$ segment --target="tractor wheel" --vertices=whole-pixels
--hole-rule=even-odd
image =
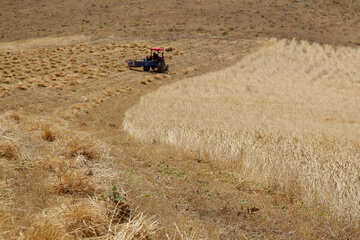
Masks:
[[[157,68],[157,72],[159,73],[163,73],[165,69],[165,65],[164,61],[159,61]]]
[[[149,71],[150,70],[150,66],[144,66],[143,69],[145,71]]]
[[[169,64],[168,66],[166,63],[164,71],[167,72],[168,72],[169,68]]]

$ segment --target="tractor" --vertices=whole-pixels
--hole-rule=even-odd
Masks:
[[[146,56],[147,57],[141,60],[134,60],[130,59],[125,61],[128,65],[130,67],[143,67],[144,72],[145,71],[150,71],[150,67],[153,71],[156,67],[157,72],[160,73],[167,72],[169,67],[166,63],[165,65],[164,50],[161,48],[150,48],[150,55]]]

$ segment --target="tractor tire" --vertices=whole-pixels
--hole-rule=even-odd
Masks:
[[[159,73],[163,73],[165,69],[165,62],[163,61],[159,61],[157,68],[157,72]]]
[[[169,68],[169,64],[168,66],[166,63],[164,71],[167,72],[168,72]]]
[[[145,71],[149,71],[150,70],[150,66],[144,66],[143,69]]]

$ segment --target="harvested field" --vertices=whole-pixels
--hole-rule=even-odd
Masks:
[[[0,15],[0,239],[172,239],[360,239],[360,228],[354,223],[358,218],[357,175],[358,163],[354,163],[358,149],[358,67],[357,50],[341,46],[356,47],[360,46],[360,1],[228,0],[178,0],[156,1],[146,5],[142,0],[123,1],[107,0],[63,1],[14,0],[1,2]],[[149,52],[148,47],[163,47],[170,71],[162,74],[137,68],[128,68],[124,60],[143,59]],[[159,89],[168,84],[170,99],[160,97],[140,115],[133,108],[143,96]],[[271,38],[304,40],[328,45],[267,41]],[[139,130],[136,140],[121,125],[125,119],[127,126]],[[167,114],[165,104],[174,106]],[[136,119],[129,120],[128,109]]]
[[[310,203],[316,202],[329,209],[341,220],[344,216],[349,222],[357,223],[360,217],[359,197],[360,165],[358,158],[360,151],[359,133],[360,127],[360,70],[358,66],[360,59],[360,48],[332,47],[328,45],[312,44],[305,41],[271,40],[267,45],[256,52],[247,56],[240,62],[229,68],[171,84],[141,98],[140,103],[127,111],[123,125],[132,136],[145,142],[158,142],[172,145],[199,159],[210,159],[237,169],[251,179],[265,184],[279,184],[291,195],[298,196]]]

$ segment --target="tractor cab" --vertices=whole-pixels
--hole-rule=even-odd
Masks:
[[[151,48],[150,49],[150,55],[149,55],[145,58],[149,61],[153,60],[154,61],[160,61],[164,59],[164,50],[161,48],[157,48],[153,47]],[[161,53],[161,57],[160,55]]]

